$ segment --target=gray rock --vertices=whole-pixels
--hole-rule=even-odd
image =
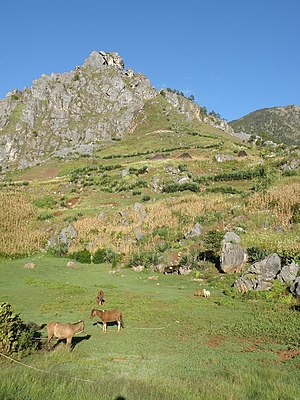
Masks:
[[[225,243],[233,243],[237,244],[240,243],[241,239],[240,238],[235,232],[230,231],[225,234],[223,239],[222,244]]]
[[[239,236],[233,232],[226,233],[222,242],[221,254],[220,261],[220,268],[223,272],[228,273],[232,273],[241,272],[245,265],[247,258],[247,254],[244,248],[239,244],[240,240]]]
[[[293,261],[292,263],[283,267],[277,277],[278,280],[283,283],[287,285],[292,285],[293,281],[296,279],[299,269],[299,265],[297,264]]]
[[[290,288],[290,290],[293,295],[299,299],[300,299],[300,276],[296,278]]]
[[[264,281],[270,281],[274,279],[275,279],[281,268],[281,261],[279,256],[275,253],[273,253],[262,260],[257,262],[250,266],[249,271],[249,272],[253,273],[262,277]]]
[[[231,161],[235,160],[235,157],[231,155],[221,154],[219,154],[215,156],[215,160],[218,162],[222,163],[223,162]]]
[[[140,265],[136,266],[132,266],[131,270],[133,270],[135,272],[140,272],[144,271],[145,267],[146,266]]]
[[[142,232],[140,228],[136,228],[135,231],[135,237],[137,241],[140,241],[145,235],[146,234]]]
[[[198,223],[196,223],[194,227],[188,232],[185,234],[185,238],[190,239],[188,238],[192,238],[200,236],[202,232],[202,226]]]
[[[101,142],[106,142],[114,138],[122,138],[132,127],[137,114],[143,110],[145,101],[155,97],[158,93],[150,84],[149,80],[141,74],[123,74],[124,63],[118,53],[92,52],[82,67],[78,67],[73,71],[60,74],[43,75],[34,81],[31,88],[26,88],[22,91],[13,92],[0,101],[0,162],[3,169],[15,169],[33,166],[56,157],[68,158],[75,157],[79,154],[90,155],[101,146]]]
[[[77,233],[73,226],[70,224],[69,226],[62,229],[59,233],[54,235],[53,237],[48,240],[47,247],[50,248],[62,245],[66,246],[68,248],[70,245],[73,239],[77,238]]]

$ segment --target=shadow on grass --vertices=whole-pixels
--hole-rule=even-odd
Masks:
[[[118,326],[118,325],[117,321],[109,321],[105,324],[107,324],[107,328],[114,326]],[[103,325],[101,321],[96,321],[98,322],[93,323],[93,326],[99,326],[99,328],[103,329]]]
[[[91,338],[91,335],[87,334],[88,335],[77,337],[73,337],[72,339],[72,343],[69,350],[72,351],[79,343],[83,341],[88,340]],[[56,343],[48,350],[55,350],[61,343],[65,343],[66,345],[66,339],[58,339]]]

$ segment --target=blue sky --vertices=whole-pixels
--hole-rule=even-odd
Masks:
[[[294,0],[179,0],[125,0],[87,0],[83,1],[73,0],[9,0],[1,2],[0,11],[1,40],[0,45],[0,98],[14,88],[22,89],[44,73],[71,71],[77,65],[82,65],[85,59],[93,50],[116,51],[125,60],[125,65],[145,74],[156,88],[170,87],[194,96],[197,103],[217,112],[230,121],[261,108],[292,104],[300,105],[300,0]]]

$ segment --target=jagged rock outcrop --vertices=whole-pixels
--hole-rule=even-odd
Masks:
[[[132,70],[124,71],[124,62],[117,53],[94,52],[85,61],[82,67],[78,67],[73,71],[60,74],[43,75],[39,78],[33,81],[31,88],[27,88],[23,91],[16,90],[7,94],[6,98],[0,101],[0,160],[2,167],[22,168],[35,165],[50,158],[82,154],[90,154],[104,142],[113,138],[122,138],[130,128],[136,115],[143,109],[145,101],[156,96],[157,92],[150,84],[149,80],[141,74],[135,74]]]
[[[240,292],[245,293],[251,290],[261,291],[262,290],[268,290],[272,288],[275,279],[290,287],[290,290],[293,295],[300,298],[300,291],[299,278],[297,276],[300,266],[294,262],[281,267],[281,258],[275,253],[269,255],[264,259],[253,264],[249,267],[248,271],[241,276],[235,281],[234,285]]]
[[[151,86],[150,82],[145,76],[130,69],[124,70],[124,62],[117,52],[107,53],[103,51],[93,51],[86,59],[81,67],[77,66],[73,71],[58,74],[44,75],[33,81],[31,88],[26,88],[22,91],[14,90],[6,95],[5,99],[0,100],[0,161],[2,170],[11,169],[20,169],[36,165],[56,157],[65,158],[75,157],[79,155],[90,155],[105,143],[113,139],[121,139],[136,127],[137,116],[143,111],[146,102],[161,94]],[[226,122],[213,116],[204,116],[199,105],[179,94],[166,91],[164,97],[178,112],[184,114],[188,120],[195,119],[207,123],[230,133],[231,128]]]

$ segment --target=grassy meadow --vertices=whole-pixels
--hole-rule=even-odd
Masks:
[[[74,339],[75,348],[70,352],[60,344],[49,352],[45,351],[46,330],[41,331],[40,350],[12,361],[0,356],[0,400],[74,399],[155,400],[189,399],[219,400],[299,400],[300,330],[299,303],[284,287],[274,287],[274,291],[239,296],[231,287],[237,276],[220,274],[211,260],[200,260],[200,252],[215,252],[215,261],[219,255],[221,236],[230,231],[238,232],[243,247],[261,254],[278,253],[284,262],[300,260],[300,170],[285,171],[280,167],[297,157],[297,148],[257,146],[241,141],[211,126],[195,121],[190,121],[168,106],[164,97],[148,101],[144,110],[137,117],[136,126],[122,141],[118,138],[100,145],[98,151],[91,157],[70,156],[68,160],[59,159],[20,171],[2,172],[0,190],[0,301],[9,303],[25,322],[45,323],[53,321],[68,322],[85,321],[85,331]],[[106,334],[102,333],[102,325],[89,318],[90,310],[96,306],[95,297],[101,288],[105,293],[105,309],[120,308],[124,314],[125,328],[118,333],[116,325],[110,325]],[[74,253],[87,249],[94,256],[99,249],[117,253],[116,264],[76,264],[76,268],[67,268],[67,261]],[[194,268],[190,275],[166,275],[152,272],[153,265],[166,265],[180,254],[185,256],[185,266]],[[48,239],[55,237],[71,224],[77,235],[67,247],[47,247]],[[209,288],[212,296],[207,299],[193,295],[196,289]],[[134,265],[143,264],[146,268],[141,274],[124,267],[130,263]],[[187,235],[196,224],[201,224],[201,234],[194,238]],[[223,162],[216,162],[216,156],[221,154],[231,156]],[[37,265],[36,269],[25,269],[24,264],[31,261]]]
[[[85,265],[77,263],[75,268],[67,268],[67,259],[42,256],[38,256],[28,259],[0,262],[1,301],[9,302],[24,321],[40,324],[52,321],[75,322],[82,318],[85,322],[85,332],[75,337],[73,351],[69,352],[61,342],[51,351],[45,352],[46,330],[42,330],[40,340],[42,349],[15,362],[0,357],[0,399],[35,399],[60,398],[89,399],[93,398],[112,399],[291,399],[299,399],[299,368],[300,364],[299,345],[299,309],[286,304],[224,296],[223,287],[230,284],[233,277],[218,278],[210,284],[190,276],[165,275],[146,271],[138,273],[126,268],[116,269],[113,274],[110,265]],[[102,325],[89,317],[91,308],[97,307],[95,298],[99,289],[105,292],[105,309],[119,308],[123,312],[125,327],[118,334],[116,325],[110,324],[106,333],[102,333]],[[195,290],[205,287],[211,291],[211,298],[194,297]],[[25,269],[24,264],[29,261],[34,262],[38,268],[31,270]]]

